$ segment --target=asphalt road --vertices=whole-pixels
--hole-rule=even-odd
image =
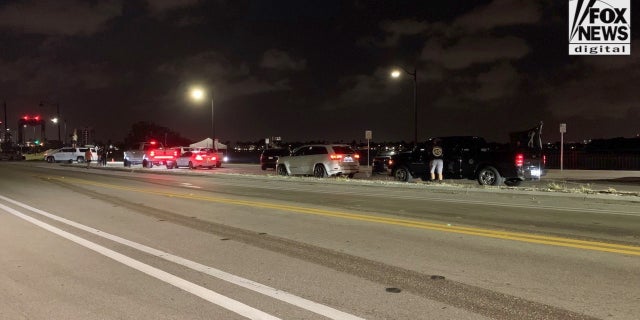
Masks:
[[[195,171],[106,168],[102,170],[43,163],[0,163],[0,315],[0,319],[329,319],[590,319],[636,319],[640,309],[640,212],[637,197],[612,195],[503,188],[478,188],[456,183],[433,185],[420,183],[402,184],[376,179],[323,179],[279,177],[249,166]]]

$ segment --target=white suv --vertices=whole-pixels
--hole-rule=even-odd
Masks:
[[[45,160],[50,163],[57,162],[67,162],[72,163],[74,160],[80,163],[85,161],[85,153],[87,149],[90,149],[92,154],[92,160],[97,162],[98,158],[97,150],[93,147],[64,147],[46,155]]]
[[[280,156],[277,162],[276,168],[278,175],[312,175],[316,177],[323,177],[345,175],[351,178],[359,171],[359,154],[348,145],[338,144],[333,145],[306,145],[293,150],[290,156]]]

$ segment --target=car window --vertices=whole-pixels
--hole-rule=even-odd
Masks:
[[[263,154],[266,156],[281,156],[286,155],[288,154],[288,150],[284,149],[268,149],[263,152]]]
[[[75,149],[73,148],[64,148],[59,152],[75,152]]]
[[[87,148],[81,148],[80,147],[79,152],[86,152],[87,150]]]
[[[185,152],[181,155],[184,157],[189,157],[193,154],[192,153],[191,151],[186,151],[188,152]]]
[[[302,156],[306,154],[307,150],[309,150],[310,147],[300,147],[300,148],[294,151],[293,156]]]
[[[328,154],[327,148],[324,146],[316,146],[312,147],[309,154],[317,155],[324,154]]]
[[[353,154],[356,152],[349,146],[332,146],[333,149],[336,154]]]

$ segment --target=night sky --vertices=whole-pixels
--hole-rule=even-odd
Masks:
[[[508,132],[529,129],[544,120],[544,141],[560,141],[559,122],[567,123],[566,142],[594,138],[633,137],[640,134],[640,48],[637,41],[640,31],[632,30],[632,55],[615,57],[580,57],[568,55],[568,1],[545,0],[439,1],[296,0],[292,1],[102,0],[25,0],[0,2],[0,100],[7,103],[9,128],[16,130],[18,118],[28,113],[54,117],[57,103],[68,127],[94,127],[97,140],[122,141],[134,122],[147,121],[167,127],[196,142],[211,133],[211,101],[195,102],[189,99],[188,89],[197,83],[214,94],[215,132],[220,141],[254,141],[276,135],[287,141],[329,140],[334,141],[364,141],[364,130],[372,130],[374,141],[413,141],[413,79],[405,73],[401,79],[390,79],[389,72],[395,65],[418,73],[418,107],[419,139],[448,135],[479,135],[493,141],[508,141]],[[47,139],[57,139],[57,130],[53,124],[47,126]],[[632,23],[638,20],[639,8],[632,8]]]

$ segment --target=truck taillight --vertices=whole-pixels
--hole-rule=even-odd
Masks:
[[[151,151],[150,152],[150,156],[153,157],[155,156],[155,151],[153,150]]]
[[[217,159],[214,155],[212,158],[211,156],[211,161],[217,161]]]
[[[516,154],[515,159],[515,165],[519,167],[522,167],[524,164],[524,155],[522,154]]]
[[[174,149],[173,155],[174,157],[178,157],[178,152],[175,150]]]

